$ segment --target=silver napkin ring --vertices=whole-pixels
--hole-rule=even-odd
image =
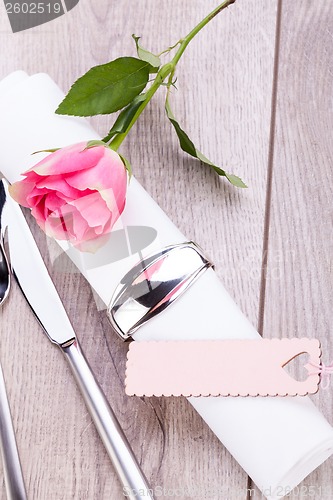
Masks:
[[[113,295],[107,310],[107,315],[112,327],[123,340],[128,340],[139,327],[164,310],[186,291],[203,272],[213,265],[198,245],[192,241],[168,246],[144,258],[137,264],[122,278]]]

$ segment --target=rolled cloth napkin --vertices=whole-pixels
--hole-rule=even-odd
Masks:
[[[190,402],[233,456],[268,498],[272,500],[280,498],[329,457],[333,451],[333,429],[308,397],[227,398],[221,397],[191,397]],[[23,72],[15,72],[0,82],[0,129],[1,145],[0,168],[4,175],[12,182],[19,179],[21,174],[42,157],[30,156],[33,151],[64,146],[77,142],[99,138],[89,124],[83,119],[55,115],[54,111],[64,95],[47,74],[37,74],[30,77]],[[142,326],[134,335],[135,340],[182,340],[197,339],[258,338],[259,334],[242,313],[223,286],[212,269],[208,269],[174,304]],[[156,238],[140,251],[142,257],[164,246],[187,241],[192,235],[184,236],[133,177],[128,190],[126,208],[113,230],[140,226],[154,228],[157,232]],[[111,241],[93,255],[83,254],[62,242],[61,246],[68,254],[102,300],[107,305],[120,279],[139,259],[138,249],[134,249],[127,257],[117,260]]]

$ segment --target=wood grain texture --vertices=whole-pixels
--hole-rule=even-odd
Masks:
[[[268,263],[264,312],[264,335],[269,337],[282,336],[317,337],[322,345],[324,363],[331,363],[333,350],[332,335],[333,271],[333,235],[332,231],[333,213],[332,199],[333,185],[333,173],[332,169],[333,145],[330,132],[333,127],[333,103],[332,99],[333,83],[333,5],[329,2],[303,2],[297,0],[293,2],[282,1],[281,34],[275,140],[275,148],[270,209],[270,227],[268,243]],[[333,498],[333,461],[332,457],[305,479],[300,488],[314,487],[315,498]],[[333,399],[331,390],[322,390],[312,398],[329,421],[333,424]],[[294,498],[299,498],[299,492],[295,491]]]
[[[253,324],[258,325],[270,127],[276,15],[276,0],[237,0],[193,41],[179,66],[177,88],[171,99],[174,113],[201,150],[218,164],[241,176],[251,188],[247,190],[237,190],[179,151],[176,139],[164,116],[162,92],[154,99],[124,145],[123,152],[131,161],[137,178],[183,232],[207,249],[223,282]],[[267,281],[264,332],[268,336],[316,332],[328,353],[329,346],[329,315],[332,298],[331,168],[332,150],[330,134],[332,127],[332,7],[323,0],[316,2],[283,2],[277,122]],[[43,337],[16,286],[1,313],[0,359],[3,365],[29,497],[35,500],[106,499],[117,500],[123,497],[111,465],[60,352]],[[184,490],[183,498],[246,499],[247,477],[184,398],[129,398],[124,395],[123,382],[127,347],[111,333],[103,311],[98,311],[90,288],[68,261],[61,270],[49,263],[51,272],[94,371],[118,417],[152,485]],[[12,35],[2,1],[0,5],[0,78],[19,68],[31,73],[45,71],[66,91],[74,80],[92,66],[123,55],[135,55],[131,33],[142,36],[143,45],[157,52],[175,42],[217,4],[212,0],[147,0],[110,2],[106,0],[80,0],[78,6],[65,16],[39,27]],[[331,459],[307,480],[304,484],[330,485],[332,463]],[[332,398],[326,392],[315,400],[332,422]],[[105,117],[91,120],[102,135],[109,128],[111,120]],[[46,257],[49,253],[44,238],[32,223]],[[1,499],[6,497],[2,480]],[[256,489],[254,498],[262,498]]]

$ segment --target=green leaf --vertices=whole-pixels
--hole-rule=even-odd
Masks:
[[[58,150],[62,148],[52,148],[54,149],[49,149],[34,151],[36,152],[31,153],[32,155],[34,154],[46,152],[51,153],[53,153]]]
[[[119,155],[125,167],[128,172],[129,176],[129,180],[131,178],[132,174],[132,168],[130,162],[122,155],[118,152]]]
[[[73,115],[80,116],[91,116],[101,114],[109,114],[119,110],[128,105],[146,86],[149,78],[150,64],[137,58],[129,57],[122,57],[103,65],[93,67],[75,82],[62,102],[56,111],[57,114]]]
[[[213,163],[200,152],[195,146],[189,137],[183,129],[182,129],[172,113],[169,103],[167,98],[165,105],[167,115],[175,130],[179,140],[181,149],[186,152],[193,157],[198,159],[205,164],[213,168],[216,173],[221,176],[225,176],[229,181],[232,184],[237,187],[246,188],[246,184],[238,177],[232,174],[228,173]]]
[[[225,174],[230,183],[237,187],[243,188],[247,188],[248,186],[237,176],[233,174],[229,174],[227,173]]]
[[[144,61],[148,62],[151,66],[151,72],[153,73],[157,72],[157,71],[161,64],[161,62],[160,58],[156,55],[145,49],[140,46],[139,41],[141,37],[139,37],[134,34],[132,34],[132,38],[133,38],[136,44],[137,52],[139,58]]]
[[[93,148],[91,147],[102,146],[107,147],[107,144],[102,140],[90,140],[89,142],[88,140],[86,147],[84,148],[85,150],[88,149]]]
[[[125,133],[131,121],[141,104],[145,99],[145,94],[140,94],[139,96],[135,97],[133,101],[124,109],[120,113],[107,136],[102,140],[105,142],[109,142],[114,136],[118,134]]]

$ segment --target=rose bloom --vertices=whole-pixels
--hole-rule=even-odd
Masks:
[[[111,229],[124,209],[127,185],[127,173],[121,158],[117,153],[106,146],[98,145],[86,149],[87,142],[75,144],[58,150],[49,155],[23,174],[24,179],[10,186],[10,194],[20,205],[30,208],[32,214],[39,225],[47,235],[59,240],[69,240],[78,250],[93,252],[106,242]]]

